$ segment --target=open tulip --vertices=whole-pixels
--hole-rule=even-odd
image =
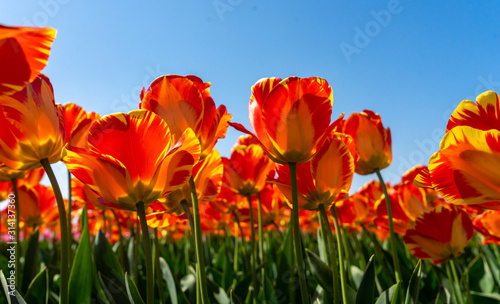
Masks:
[[[66,133],[66,141],[70,146],[74,146],[86,148],[88,132],[91,126],[94,121],[100,118],[100,115],[94,112],[87,113],[83,108],[73,103],[68,103],[62,106],[62,111],[64,118],[65,127]]]
[[[148,89],[141,92],[141,99],[140,108],[153,111],[164,119],[170,128],[171,131],[178,139],[187,128],[192,129],[200,142],[201,150],[200,160],[205,158],[211,151],[219,138],[224,138],[228,127],[227,122],[231,119],[232,115],[227,113],[226,107],[222,104],[217,109],[209,91],[210,83],[205,83],[198,77],[191,75],[186,76],[172,75],[160,76],[152,82]]]
[[[307,162],[316,153],[318,144],[334,126],[330,125],[331,119],[333,99],[332,90],[325,79],[314,77],[306,78],[290,77],[283,80],[279,78],[265,78],[258,81],[252,88],[252,94],[249,105],[249,112],[250,124],[255,133],[254,135],[240,124],[229,123],[234,127],[242,132],[256,136],[267,154],[274,162],[282,164]]]
[[[10,27],[0,25],[0,95],[6,94],[10,94],[23,89],[25,85],[35,80],[47,63],[52,42],[56,34],[56,30],[48,27],[39,28],[35,27]]]
[[[486,244],[491,243],[500,245],[500,210],[489,210],[475,217],[473,221],[474,228],[481,233],[484,238],[482,242]]]
[[[0,136],[0,160],[9,168],[19,170],[27,170],[41,167],[40,161],[47,158],[50,164],[61,160],[61,154],[65,139],[64,121],[60,109],[55,105],[52,85],[45,75],[41,74],[22,90],[11,95],[0,95],[0,128],[3,132]]]
[[[404,239],[405,243],[412,254],[418,258],[432,260],[434,264],[438,264],[450,259],[454,256],[459,255],[468,244],[473,235],[473,226],[471,221],[465,212],[456,206],[450,205],[444,205],[437,207],[431,211],[425,213],[418,218],[414,229],[407,230]]]

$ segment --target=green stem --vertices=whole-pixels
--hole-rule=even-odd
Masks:
[[[392,210],[389,197],[386,186],[379,169],[374,169],[379,179],[385,198],[386,205],[387,209],[389,226],[390,234],[390,240],[393,259],[395,274],[396,282],[399,282],[401,279],[401,273],[399,263],[399,259],[397,253],[395,241],[395,236],[393,223]]]
[[[238,269],[239,253],[239,241],[237,235],[234,239],[234,248],[233,267],[233,271],[235,275],[234,277],[234,281],[236,284],[237,280]],[[237,225],[235,222],[234,225]],[[235,227],[236,229],[237,231],[237,227]]]
[[[259,241],[258,239],[259,245],[259,256],[260,264],[263,265],[264,263],[264,244],[263,223],[262,206],[260,194],[261,193],[257,193],[258,205],[258,231]],[[267,267],[262,267],[261,270],[262,281],[262,286],[264,289],[264,294],[266,294],[265,287],[266,287],[265,280],[265,268]]]
[[[452,290],[452,294],[454,301],[454,303],[458,303],[456,304],[462,303],[462,302],[461,298],[458,297],[457,284],[457,283],[452,275],[451,265],[451,261],[444,264],[446,264],[446,271]],[[460,303],[459,301],[460,298]]]
[[[209,303],[208,293],[207,286],[206,287],[207,282],[205,270],[205,263],[203,251],[202,231],[201,228],[200,217],[198,204],[198,200],[196,188],[193,176],[190,176],[189,183],[191,192],[191,196],[193,208],[193,217],[195,226],[194,227],[195,245],[197,264],[197,273],[199,276],[201,295],[202,300],[201,303]]]
[[[365,258],[363,254],[363,247],[360,240],[359,239],[360,235],[358,234],[354,234],[353,236],[353,240],[355,244],[357,253],[358,253],[359,257],[358,256],[358,261],[360,269],[365,269],[366,267],[366,263]]]
[[[18,195],[17,179],[13,179],[12,182],[11,180],[14,194],[15,204],[15,219],[16,223],[15,230],[16,252],[15,271],[16,269],[16,281],[15,283],[19,290],[20,288],[19,279],[21,272],[20,267],[21,251],[20,234],[19,230],[20,222],[20,205]],[[26,232],[24,235],[24,239],[26,239]],[[26,228],[26,224],[25,222],[25,226]]]
[[[250,266],[248,264],[247,244],[246,241],[241,224],[239,220],[239,218],[236,212],[234,210],[233,213],[235,220],[238,226],[241,237],[243,252],[243,257],[245,269],[247,272],[250,268]]]
[[[140,278],[139,275],[139,254],[138,250],[139,242],[139,227],[140,227],[139,223],[139,219],[137,219],[136,222],[135,232],[134,245],[134,249],[133,253],[134,259],[134,267],[133,272],[134,270],[134,276],[136,280],[137,285],[139,285]]]
[[[125,265],[125,269],[130,272],[129,268],[129,264],[127,260],[127,254],[125,248],[125,241],[123,236],[122,229],[119,219],[114,209],[109,209],[112,211],[118,230],[119,234],[120,248],[120,254],[122,263]]]
[[[298,268],[299,280],[301,295],[302,303],[310,303],[307,285],[307,281],[305,269],[305,265],[302,250],[301,237],[301,233],[299,223],[298,190],[297,192],[297,188],[296,163],[289,163],[291,183],[292,193],[292,212],[293,232],[295,248],[296,258],[297,258],[296,263]]]
[[[158,289],[160,301],[160,303],[166,303],[164,295],[163,284],[163,278],[160,266],[160,250],[158,236],[158,229],[154,227],[154,236],[155,256],[154,254],[155,260],[155,269],[156,277],[158,285]]]
[[[146,267],[146,296],[147,304],[154,304],[154,277],[152,261],[151,247],[149,233],[146,216],[144,202],[141,201],[136,204],[137,211],[139,218],[142,231],[144,251]]]
[[[347,301],[346,280],[345,276],[344,259],[343,249],[342,242],[342,238],[337,214],[336,207],[335,205],[332,205],[331,210],[334,220],[335,229],[336,233],[338,248],[339,263],[340,269],[341,288],[342,292],[342,297],[343,303],[348,303]]]
[[[321,217],[319,222],[323,224],[325,232],[325,237],[327,240],[325,244],[325,251],[327,244],[329,249],[328,251],[330,258],[330,266],[332,270],[333,280],[333,289],[334,303],[340,303],[340,293],[339,278],[338,267],[337,254],[336,256],[337,251],[334,246],[333,241],[333,235],[330,223],[327,216],[324,205],[320,204],[318,209]]]
[[[53,171],[48,160],[49,159],[42,159],[41,164],[46,172],[49,179],[53,188],[57,204],[59,216],[60,229],[61,237],[61,254],[60,285],[60,289],[59,302],[62,304],[67,304],[69,300],[68,295],[69,263],[69,252],[68,221],[67,223],[66,212],[64,202],[61,191]]]
[[[466,294],[468,300],[468,304],[473,304],[472,296],[471,295],[468,282],[464,276],[463,272],[459,265],[458,261],[456,258],[456,256],[452,255],[452,259],[450,261],[453,274],[454,277],[458,284],[460,281],[457,275],[456,271],[457,269],[459,273],[461,278],[461,282],[462,282],[465,288]]]
[[[72,229],[71,221],[72,217],[71,218],[72,206],[72,192],[71,177],[71,173],[68,169],[68,208],[67,212],[68,226],[69,240],[70,244],[73,242]],[[71,256],[71,251],[70,254]]]
[[[256,274],[256,261],[255,240],[254,217],[253,212],[253,208],[251,200],[251,195],[247,195],[248,204],[249,204],[250,226],[251,237],[250,241],[251,255],[250,254],[251,262],[251,271],[253,290],[252,288],[253,298],[253,303],[257,303],[258,292],[258,288]]]

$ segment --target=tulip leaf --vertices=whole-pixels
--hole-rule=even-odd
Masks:
[[[324,290],[333,295],[333,277],[331,269],[322,261],[321,261],[320,257],[308,249],[305,249],[310,266],[311,272],[316,280],[321,286]]]
[[[93,265],[89,231],[86,205],[83,207],[81,218],[83,231],[77,248],[70,275],[69,282],[69,299],[70,303],[90,303],[92,291],[93,275],[92,265]]]
[[[417,304],[418,302],[418,298],[420,286],[420,283],[422,275],[422,271],[421,260],[419,260],[414,270],[410,279],[409,285],[407,289],[406,295],[405,304]]]
[[[144,304],[144,302],[134,282],[126,272],[125,274],[125,281],[127,294],[129,299],[131,303],[136,304]]]
[[[391,303],[391,301],[398,286],[398,284],[395,284],[383,292],[380,296],[375,303],[376,304],[386,304]]]
[[[500,302],[500,294],[494,293],[483,293],[472,291],[471,290],[471,294],[473,297],[474,303],[498,303],[499,300]]]
[[[261,289],[258,296],[259,303],[262,303],[277,304],[278,302],[274,288],[272,283],[266,274],[265,283],[265,288],[261,288]]]
[[[11,298],[9,294],[9,287],[8,287],[6,279],[4,275],[3,270],[0,270],[0,279],[2,287],[3,293],[6,299],[8,304],[11,304]]]
[[[358,267],[354,265],[351,265],[350,270],[353,282],[357,290],[359,290],[360,283],[361,283],[364,272]],[[366,270],[366,267],[365,268]]]
[[[119,304],[124,303],[130,303],[125,286],[120,285],[122,284],[117,284],[117,281],[109,278],[99,272],[98,277],[101,283],[103,290],[106,295],[107,299],[112,303]]]
[[[373,303],[374,299],[375,287],[375,269],[373,260],[375,255],[372,255],[369,260],[362,277],[358,290],[356,297],[356,304],[369,303]]]
[[[25,296],[26,301],[30,303],[47,303],[49,295],[49,280],[47,268],[43,267],[42,269],[33,280],[29,286]]]
[[[22,296],[18,291],[19,290],[15,290],[15,299],[17,302],[17,304],[27,304],[27,303]]]
[[[177,297],[177,291],[174,277],[173,276],[170,267],[162,257],[160,257],[159,262],[160,262],[160,266],[162,273],[163,279],[166,281],[171,303],[176,303],[178,302]]]
[[[404,295],[403,290],[402,281],[399,281],[396,286],[392,299],[391,304],[399,304],[404,302]]]
[[[27,290],[31,282],[37,274],[38,255],[39,245],[39,230],[35,229],[34,233],[31,234],[28,240],[28,245],[25,257],[25,262],[23,271],[22,282],[21,287],[22,285],[21,291],[22,290],[24,294]]]

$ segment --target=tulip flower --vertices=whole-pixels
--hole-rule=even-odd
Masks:
[[[152,112],[144,110],[136,110],[126,114],[121,113],[108,115],[94,122],[89,131],[88,138],[88,149],[70,146],[66,147],[64,151],[64,161],[73,175],[88,186],[101,197],[100,202],[107,207],[137,211],[140,219],[144,238],[145,256],[151,256],[149,238],[145,213],[145,206],[181,187],[191,176],[193,166],[198,160],[200,151],[198,139],[190,128],[186,129],[180,138],[176,138],[170,131],[169,127],[161,117]],[[152,270],[152,264],[150,259],[146,259],[148,283],[147,288],[147,300],[148,304],[154,301]]]
[[[51,187],[47,187],[39,184],[35,186],[21,185],[18,190],[21,203],[22,202],[23,206],[19,214],[27,226],[34,227],[44,224],[49,224],[56,220],[58,216],[57,212],[55,196]]]
[[[468,244],[473,235],[473,226],[471,221],[465,212],[459,208],[452,205],[443,205],[437,207],[431,211],[425,213],[418,218],[414,229],[407,230],[404,239],[405,242],[412,255],[422,259],[432,260],[434,264],[438,264],[450,259],[454,256],[459,255]]]
[[[467,100],[463,100],[457,107],[452,114],[447,125],[446,132],[447,132],[458,126],[468,126],[480,130],[487,131],[485,130],[495,129],[500,130],[500,118],[499,114],[500,108],[500,100],[498,95],[492,91],[487,91],[477,96],[477,102]]]
[[[83,108],[73,103],[68,103],[62,106],[62,111],[64,118],[65,127],[66,133],[66,142],[71,146],[81,147],[86,148],[88,132],[93,122],[100,118],[100,114],[93,112],[87,113]]]
[[[473,226],[478,232],[482,234],[483,238],[483,243],[486,244],[492,243],[495,244],[500,245],[500,210],[489,210],[475,217],[473,221]]]
[[[0,127],[3,131],[0,137],[0,159],[9,169],[26,170],[37,168],[41,166],[40,161],[47,158],[50,164],[61,160],[61,154],[65,139],[64,121],[59,108],[55,106],[53,91],[50,81],[45,75],[41,74],[31,83],[22,90],[11,95],[0,95]]]
[[[219,138],[224,138],[228,127],[227,122],[231,119],[232,115],[227,113],[226,108],[223,104],[217,109],[209,91],[210,83],[205,83],[199,78],[192,75],[187,76],[169,75],[159,77],[152,82],[148,89],[141,92],[141,99],[140,108],[152,111],[161,116],[166,122],[175,136],[179,138],[184,131],[188,128],[192,129],[200,142],[201,150],[200,159],[206,157],[212,150],[215,144]]]
[[[40,73],[42,69],[46,66],[50,51],[51,46],[56,34],[56,30],[48,27],[39,28],[33,27],[10,27],[0,25],[0,58],[2,58],[0,65],[0,95],[8,94],[8,95],[21,90],[29,83],[33,82]]]
[[[391,133],[389,128],[384,129],[380,116],[372,111],[365,110],[360,113],[354,113],[345,121],[344,128],[344,132],[352,137],[356,144],[358,158],[356,166],[356,174],[365,175],[375,173],[375,169],[381,170],[389,166],[392,161],[392,152]]]

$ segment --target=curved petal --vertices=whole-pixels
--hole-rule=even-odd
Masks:
[[[455,204],[478,204],[491,203],[500,201],[500,174],[498,174],[497,169],[500,165],[500,131],[496,130],[481,131],[467,126],[458,126],[449,131],[442,139],[440,151],[437,152],[430,158],[429,169],[434,189],[447,200]]]
[[[477,96],[477,103],[467,100],[462,101],[454,111],[451,116],[447,125],[446,132],[458,126],[469,126],[480,130],[499,129],[500,121],[500,102],[499,97],[494,91],[487,91]]]
[[[25,85],[34,80],[46,65],[49,55],[51,46],[56,34],[56,30],[48,27],[41,28],[29,27],[9,27],[0,25],[0,95],[13,93],[22,90]]]

